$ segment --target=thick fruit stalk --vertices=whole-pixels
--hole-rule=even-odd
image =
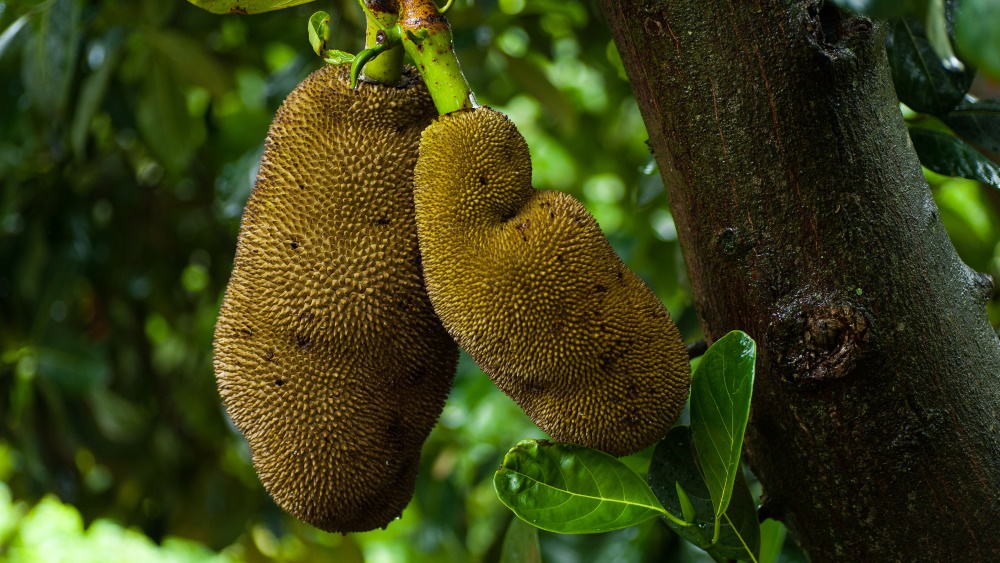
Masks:
[[[324,530],[346,532],[381,528],[400,514],[412,495],[422,444],[440,413],[452,380],[457,359],[456,347],[433,313],[422,283],[411,190],[420,132],[434,116],[433,102],[414,71],[405,72],[399,87],[364,83],[351,90],[346,67],[327,66],[313,73],[288,96],[270,127],[257,180],[242,219],[233,273],[222,305],[215,332],[215,368],[219,390],[231,419],[248,440],[257,474],[278,505],[295,516]]]
[[[594,219],[575,198],[559,192],[535,191],[531,184],[531,161],[525,141],[508,119],[496,111],[460,103],[442,104],[439,100],[473,100],[472,96],[437,95],[438,81],[426,80],[441,116],[424,131],[414,175],[416,214],[426,284],[435,310],[450,333],[503,391],[512,397],[539,426],[557,440],[584,445],[619,455],[631,454],[657,441],[667,433],[687,398],[690,376],[688,356],[678,331],[659,299],[615,254]],[[400,20],[405,29],[403,44],[426,77],[434,75],[428,68],[439,68],[454,79],[443,86],[446,92],[462,92],[464,81],[453,51],[447,23],[429,0],[400,0]]]

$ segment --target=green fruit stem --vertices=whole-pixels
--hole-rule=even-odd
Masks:
[[[366,38],[365,45],[366,49],[374,49],[389,44],[388,48],[367,62],[362,69],[362,76],[367,81],[390,85],[397,84],[401,81],[404,50],[397,44],[391,44],[386,30],[390,30],[396,25],[398,16],[395,2],[384,0],[361,0],[361,5],[364,11],[366,19]]]
[[[464,75],[454,50],[450,25],[444,16],[440,13],[434,0],[398,0],[399,35],[406,53],[413,59],[430,93],[437,110],[441,115],[464,109],[471,109],[477,107],[474,95]]]

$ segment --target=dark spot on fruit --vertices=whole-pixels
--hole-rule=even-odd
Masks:
[[[277,378],[274,382],[276,386],[283,386],[285,382],[283,379]]]
[[[267,350],[264,355],[264,360],[270,362],[274,360],[275,354],[274,350]]]
[[[482,175],[478,177],[478,181],[481,186],[485,186],[489,183],[488,182],[486,177]]]
[[[375,220],[375,224],[381,226],[389,225],[391,221],[387,218],[383,217]]]
[[[528,383],[524,385],[523,384],[522,389],[526,394],[534,396],[543,393],[544,387],[536,383]]]
[[[401,417],[397,414],[392,420],[387,428],[388,440],[394,451],[401,451],[403,447],[407,442],[407,431],[405,423]]]
[[[597,284],[595,288],[596,293],[604,293],[608,291],[607,287],[601,284]]]
[[[311,344],[311,339],[308,335],[296,334],[295,337],[296,343],[299,348],[304,349],[308,348]]]
[[[556,261],[559,263],[563,263],[565,260],[564,255],[562,254],[560,254],[556,256]]]
[[[253,336],[253,330],[250,328],[244,328],[240,330],[240,334],[248,338]]]
[[[290,249],[295,250],[299,247],[299,243],[297,239],[293,238],[290,242]]]
[[[616,273],[617,278],[619,282],[623,282],[624,278],[624,274],[622,270],[619,269]]]

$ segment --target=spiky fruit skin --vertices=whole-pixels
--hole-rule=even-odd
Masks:
[[[271,123],[257,180],[243,214],[234,266],[215,329],[214,362],[218,388],[229,416],[248,441],[259,479],[280,507],[302,520],[327,531],[350,532],[383,527],[402,512],[412,495],[422,445],[441,412],[454,375],[458,349],[436,317],[423,287],[412,200],[412,170],[416,160],[420,132],[437,113],[425,88],[411,70],[401,88],[363,83],[351,91],[346,67],[325,67],[308,76],[287,98]]]
[[[686,400],[690,377],[688,356],[680,335],[659,299],[616,255],[593,218],[576,198],[560,192],[535,190],[531,184],[531,164],[527,145],[511,121],[489,107],[443,115],[424,130],[414,175],[416,212],[426,285],[436,312],[450,333],[505,393],[512,397],[538,426],[559,441],[575,443],[622,456],[635,452],[664,437]]]

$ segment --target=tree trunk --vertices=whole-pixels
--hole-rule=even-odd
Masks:
[[[788,524],[813,561],[1000,561],[1000,342],[987,320],[984,306],[993,281],[963,265],[947,236],[909,140],[890,78],[880,26],[864,18],[848,16],[819,0],[602,0],[603,8],[635,91],[670,198],[705,336],[712,340],[735,328],[745,330],[759,342],[758,376],[747,442],[750,463],[764,485],[767,511]]]

